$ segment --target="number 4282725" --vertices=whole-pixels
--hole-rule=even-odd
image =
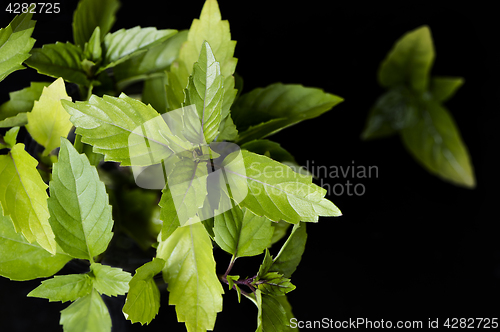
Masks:
[[[9,3],[6,9],[7,12],[16,14],[25,13],[48,13],[46,14],[55,13],[60,13],[60,6],[59,8],[60,3]]]

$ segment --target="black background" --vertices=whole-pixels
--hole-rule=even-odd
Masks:
[[[328,197],[344,212],[341,218],[321,218],[319,224],[308,224],[308,243],[301,264],[291,280],[298,288],[288,295],[298,320],[319,320],[325,317],[337,320],[362,317],[371,319],[398,320],[407,319],[422,320],[452,317],[500,317],[500,256],[496,210],[498,177],[496,168],[498,109],[499,76],[498,23],[493,8],[483,7],[480,3],[448,5],[444,3],[402,2],[398,5],[377,2],[309,1],[298,4],[287,1],[253,1],[220,1],[222,16],[230,22],[232,37],[236,41],[237,72],[245,79],[244,92],[276,82],[297,83],[320,88],[345,98],[344,102],[322,116],[287,129],[272,137],[295,156],[299,163],[332,166],[378,166],[378,177],[369,179],[326,179],[327,183],[362,183],[367,191],[362,196],[334,195]],[[367,114],[377,97],[383,92],[376,82],[377,67],[397,39],[406,32],[425,24],[429,25],[434,38],[436,57],[432,75],[464,76],[465,84],[446,105],[451,112],[469,149],[475,169],[477,187],[473,190],[463,189],[444,182],[426,172],[405,150],[398,137],[366,142],[359,140]],[[0,282],[1,331],[58,330],[59,311],[67,305],[24,296],[40,282],[10,282],[3,278]],[[143,0],[123,3],[113,30],[135,26],[186,29],[200,13],[203,1],[180,2]],[[37,22],[33,36],[37,41],[36,47],[58,41],[72,41],[71,22],[76,1],[64,1],[60,14],[34,15]],[[239,306],[234,293],[225,291],[224,312],[218,314],[215,331],[255,331],[256,308],[245,298]],[[159,315],[147,328],[124,323],[120,315],[120,301],[107,301],[112,312],[115,331],[157,330],[184,331],[183,324],[176,323],[175,312],[164,295]],[[28,86],[28,80],[47,80],[30,68],[13,74],[0,84],[0,101],[8,100],[8,92]],[[258,266],[259,260],[249,260],[248,266],[242,258],[235,272],[252,276]],[[217,254],[218,270],[223,273],[229,255]],[[1,12],[1,25],[5,26],[13,16]],[[2,11],[8,2],[2,1]]]

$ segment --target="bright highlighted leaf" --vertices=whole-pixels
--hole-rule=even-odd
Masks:
[[[142,52],[146,49],[159,43],[177,33],[177,30],[172,30],[168,29],[162,30],[158,30],[155,28],[142,28],[138,26],[130,29],[122,29],[106,35],[103,42],[103,66],[98,72],[116,65]]]
[[[29,51],[31,50],[36,40],[31,37],[36,21],[31,20],[32,14],[30,13],[25,13],[15,17],[7,27],[0,29],[0,81],[13,72],[25,68],[22,64],[26,59],[30,57]]]
[[[60,137],[66,138],[73,125],[69,120],[70,116],[64,109],[61,103],[61,99],[67,100],[71,101],[71,97],[67,95],[63,79],[59,78],[49,86],[44,88],[39,100],[34,102],[33,110],[27,114],[28,123],[26,128],[30,134],[37,142],[45,147],[42,157],[48,155],[51,151],[60,146]]]
[[[444,107],[433,101],[429,101],[425,103],[421,103],[419,110],[418,120],[414,126],[404,128],[401,132],[402,138],[406,147],[416,159],[430,172],[445,180],[461,186],[471,188],[475,187],[475,179],[472,165],[467,148],[463,141],[454,121],[448,111]]]
[[[82,142],[93,145],[93,151],[104,155],[106,161],[113,161],[120,162],[125,166],[136,165],[145,166],[158,163],[172,155],[174,150],[186,151],[189,145],[173,135],[160,115],[153,108],[125,95],[121,94],[119,98],[106,95],[102,98],[92,95],[89,101],[73,103],[63,101],[63,106],[71,116],[70,121],[77,127],[76,133],[82,136]]]
[[[204,142],[211,143],[219,133],[219,128],[222,116],[221,112],[223,93],[224,93],[223,84],[223,76],[221,76],[220,65],[216,60],[209,44],[207,42],[203,43],[198,61],[194,65],[193,73],[189,80],[189,84],[186,91],[186,105],[195,105],[199,117],[201,130],[204,137]]]
[[[131,277],[130,273],[124,271],[120,268],[117,268],[97,263],[93,263],[91,266],[91,269],[94,279],[93,281],[94,287],[99,293],[104,294],[110,296],[114,296],[123,295],[127,293],[129,288],[129,283],[132,277]]]
[[[243,180],[247,182],[248,194],[240,205],[247,208],[257,215],[265,216],[275,222],[282,220],[292,223],[296,223],[300,221],[317,222],[319,216],[338,216],[342,213],[332,202],[324,198],[326,190],[312,183],[312,176],[298,174],[289,167],[264,156],[242,150],[243,157],[246,170],[246,176],[230,170],[227,171],[229,183]],[[231,161],[231,154],[226,158]]]
[[[165,261],[162,259],[158,258],[154,258],[153,261],[147,263],[137,269],[135,274],[129,284],[130,288],[123,309],[126,319],[134,323],[140,322],[142,325],[150,323],[158,313],[160,305],[160,292],[153,278],[164,269]]]
[[[163,273],[164,279],[168,283],[169,299],[169,305],[176,305],[177,318],[179,322],[185,322],[188,332],[200,332],[208,330],[213,330],[217,313],[222,310],[222,296],[224,292],[218,279],[216,273],[211,241],[202,223],[196,223],[184,227],[180,227],[165,241],[160,242],[157,252],[157,256],[165,260],[166,264]]]
[[[381,85],[388,88],[400,85],[408,84],[413,90],[421,92],[425,91],[428,87],[429,83],[429,75],[434,59],[434,48],[431,35],[430,30],[427,26],[423,26],[407,33],[397,41],[390,52],[382,63],[379,70],[378,77]]]
[[[264,88],[259,88],[251,91],[240,96],[231,109],[231,116],[238,129],[239,133],[238,142],[242,143],[261,138],[271,135],[287,127],[300,122],[304,120],[314,118],[328,111],[344,99],[332,94],[326,93],[322,90],[317,88],[310,88],[299,85],[288,85],[277,83]]]
[[[78,6],[74,13],[73,22],[73,31],[74,43],[83,49],[86,42],[89,41],[96,27],[100,27],[100,40],[103,40],[104,36],[109,32],[116,19],[115,15],[120,6],[120,2],[117,0],[79,0]]]
[[[192,74],[194,62],[197,62],[204,42],[208,42],[212,49],[215,58],[220,64],[221,74],[224,78],[223,87],[224,87],[222,113],[222,119],[225,119],[229,114],[229,110],[236,96],[235,83],[233,75],[236,67],[237,59],[233,57],[236,43],[236,41],[231,40],[229,25],[228,20],[221,20],[221,15],[218,4],[216,0],[207,0],[204,5],[199,19],[194,19],[188,34],[187,40],[181,48],[178,61],[172,67],[172,74],[176,76],[182,88],[188,86],[188,77]]]
[[[42,93],[43,88],[51,83],[45,82],[31,82],[30,86],[21,90],[9,93],[10,100],[4,103],[0,107],[0,127],[6,127],[21,126],[27,124],[27,115],[26,113],[31,111],[35,101],[39,99]]]
[[[24,144],[18,144],[15,145],[7,155],[0,155],[0,201],[3,207],[5,215],[10,215],[15,226],[17,232],[21,232],[31,244],[35,241],[52,254],[56,254],[56,244],[52,230],[48,220],[49,218],[49,212],[47,206],[47,200],[46,185],[37,170],[38,161],[35,159],[24,150]]]
[[[31,56],[26,62],[27,65],[37,70],[41,74],[47,75],[56,78],[62,77],[64,80],[86,86],[90,84],[85,70],[82,65],[83,57],[83,50],[68,42],[66,43],[57,42],[54,44],[46,44],[41,47],[43,48],[36,48],[31,51]]]
[[[111,332],[111,319],[107,307],[99,294],[96,290],[92,290],[91,293],[77,300],[61,312],[60,324],[63,325],[64,331],[79,332]]]
[[[91,293],[92,289],[92,280],[88,274],[71,274],[73,275],[55,276],[49,280],[42,281],[42,284],[28,294],[28,297],[48,298],[50,302],[57,301],[65,302],[68,301],[74,301],[81,297],[85,296]]]
[[[236,206],[231,209],[221,214],[215,216],[215,225],[214,229],[215,235],[215,240],[220,247],[231,254],[235,257],[254,256],[263,252],[270,244],[273,233],[273,228],[270,220],[265,217],[258,216],[254,214],[247,209]]]
[[[0,275],[16,281],[32,280],[38,278],[50,277],[59,271],[68,261],[72,259],[69,255],[59,252],[53,255],[36,243],[29,243],[22,234],[16,232],[12,221],[9,216],[3,216],[2,204],[0,206]]]
[[[105,251],[113,235],[111,231],[113,224],[111,213],[111,207],[108,202],[108,197],[104,184],[100,180],[95,167],[91,166],[85,154],[79,154],[67,139],[61,137],[61,147],[58,162],[53,165],[52,181],[50,183],[50,197],[48,201],[50,212],[50,223],[56,235],[56,240],[66,253],[76,258],[92,260],[96,256]]]

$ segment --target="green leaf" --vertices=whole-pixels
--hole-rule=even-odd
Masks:
[[[242,143],[261,138],[271,135],[287,127],[308,119],[314,118],[328,111],[344,99],[332,94],[326,93],[321,89],[305,87],[301,85],[288,85],[277,83],[264,88],[258,88],[242,95],[236,101],[231,110],[231,116],[239,131],[239,137],[237,142]]]
[[[94,257],[105,251],[113,235],[112,230],[113,222],[111,215],[111,207],[108,203],[108,197],[104,184],[100,180],[95,167],[91,166],[85,154],[80,155],[66,138],[61,138],[61,147],[58,162],[53,165],[52,181],[50,183],[50,196],[48,203],[50,214],[50,223],[56,235],[56,240],[66,253],[74,257],[92,261]]]
[[[96,289],[100,294],[104,294],[110,296],[114,296],[123,295],[127,293],[129,289],[129,283],[132,278],[130,273],[124,271],[120,268],[113,267],[97,263],[93,263],[90,267],[94,278],[93,283],[95,291]]]
[[[404,128],[401,132],[403,141],[407,149],[419,163],[430,172],[451,183],[469,188],[475,188],[475,179],[472,165],[467,148],[462,139],[458,129],[450,114],[444,107],[433,101],[421,102],[416,124],[410,127]]]
[[[22,234],[16,233],[11,217],[3,215],[3,209],[0,203],[0,275],[16,281],[33,280],[31,279],[50,277],[59,271],[72,257],[59,251],[54,256],[36,243],[29,243]]]
[[[269,272],[264,275],[259,277],[255,283],[262,293],[263,294],[278,296],[282,296],[296,288],[290,281],[291,280],[276,272]]]
[[[104,36],[109,32],[116,19],[115,15],[120,6],[120,2],[117,0],[81,0],[78,4],[78,6],[74,13],[73,20],[73,35],[75,44],[80,46],[83,49],[86,42],[89,41],[96,27],[100,27],[100,40],[103,40]]]
[[[403,35],[395,44],[387,56],[381,64],[378,74],[378,78],[381,85],[387,88],[402,85],[408,84],[414,91],[423,92],[428,88],[429,82],[429,73],[433,63],[435,54],[430,30],[428,26],[422,26]]]
[[[296,318],[295,317],[292,311],[292,308],[288,300],[286,295],[283,296],[277,296],[276,295],[275,300],[279,302],[284,309],[286,313],[286,319],[288,327],[283,330],[287,332],[288,332],[296,330],[299,331],[297,327],[294,328],[289,324],[292,318]]]
[[[161,272],[165,265],[165,260],[158,258],[154,258],[152,261],[145,264],[136,270],[136,272],[129,284],[130,287],[123,310],[125,317],[133,323],[139,322],[143,325],[148,324],[153,320],[158,313],[160,306],[160,292],[153,278],[159,273]]]
[[[42,284],[32,291],[26,296],[30,297],[45,298],[51,302],[58,301],[64,302],[69,301],[74,301],[81,297],[85,296],[91,293],[92,289],[92,280],[88,274],[71,274],[73,275],[55,276],[49,280],[42,281]]]
[[[205,143],[211,143],[219,133],[218,131],[221,121],[221,114],[222,100],[224,91],[223,86],[223,76],[221,76],[220,65],[216,60],[209,44],[206,41],[201,48],[199,59],[194,65],[193,73],[190,78],[186,93],[186,105],[195,105],[199,118],[201,128]]]
[[[90,39],[89,41],[85,43],[83,54],[84,59],[87,59],[91,61],[96,63],[100,61],[102,57],[101,37],[100,28],[101,27],[97,26],[92,34]]]
[[[238,285],[238,284],[234,283],[239,280],[239,276],[237,276],[227,275],[226,278],[228,284],[229,290],[233,289],[233,286],[237,292],[238,299],[238,303],[242,302],[241,301],[241,290]]]
[[[145,80],[143,88],[142,98],[142,102],[147,105],[150,105],[161,114],[166,113],[168,109],[166,89],[167,76],[164,73],[160,76],[156,77]]]
[[[38,100],[42,94],[43,88],[50,85],[50,82],[31,82],[30,87],[9,93],[10,100],[0,105],[0,127],[6,127],[21,126],[27,124],[27,115],[26,113],[31,111],[34,105],[34,102]]]
[[[111,332],[111,319],[107,307],[99,294],[96,290],[92,290],[91,293],[77,300],[65,309],[61,311],[60,323],[63,327],[64,331],[79,332]]]
[[[224,89],[222,107],[222,120],[228,116],[230,108],[236,96],[235,83],[233,75],[236,67],[237,59],[233,57],[236,43],[236,41],[231,40],[229,25],[228,20],[221,20],[221,15],[218,4],[216,0],[207,0],[204,5],[199,19],[194,19],[188,34],[187,40],[182,46],[177,62],[172,68],[172,74],[176,76],[182,88],[185,88],[188,84],[188,77],[193,73],[193,65],[198,59],[204,43],[208,42],[212,49],[215,58],[220,64],[221,75],[225,78],[223,84]]]
[[[129,97],[122,93],[119,98],[106,95],[102,98],[92,95],[88,101],[73,103],[63,101],[63,106],[71,116],[70,121],[77,127],[76,133],[82,136],[82,142],[93,145],[93,151],[105,155],[105,161],[113,161],[120,162],[124,166],[136,165],[145,166],[156,164],[172,155],[174,151],[186,151],[190,145],[173,135],[160,114],[151,107],[145,105],[139,101]]]
[[[392,88],[378,99],[374,107],[370,111],[362,136],[364,140],[385,137],[394,134],[405,127],[413,125],[417,116],[418,100],[406,87],[400,87]]]
[[[187,38],[187,31],[181,31],[157,45],[152,46],[145,52],[129,59],[115,66],[113,70],[118,86],[122,89],[132,83],[149,78],[153,78],[164,75],[163,71],[168,69],[175,59],[177,59],[179,52],[181,46]],[[152,106],[159,111],[161,110],[153,104]],[[165,90],[165,84],[163,84],[163,90]]]
[[[286,235],[287,235],[287,231],[291,224],[283,221],[280,221],[280,222],[272,224],[274,229],[273,236],[271,240],[271,245],[272,245],[280,240]]]
[[[219,129],[220,133],[217,138],[218,141],[234,141],[237,139],[238,135],[238,131],[230,115],[229,114],[226,118],[221,121],[220,127]]]
[[[451,98],[455,93],[464,83],[464,79],[459,77],[433,77],[430,82],[430,90],[429,88],[431,94],[435,100],[443,102]]]
[[[260,254],[270,245],[271,239],[273,232],[273,228],[270,220],[265,217],[258,216],[246,209],[235,206],[231,209],[221,214],[215,216],[215,225],[214,230],[216,243],[224,250],[236,257],[253,256]]]
[[[283,220],[294,224],[300,221],[318,222],[318,216],[339,216],[342,212],[331,202],[324,198],[326,190],[312,183],[312,177],[296,173],[289,167],[264,156],[241,150],[247,174],[242,174],[229,170],[229,182],[234,183],[241,181],[246,181],[248,188],[248,196],[239,204],[257,215],[264,216],[276,222]],[[225,159],[231,161],[231,154]],[[241,184],[236,184],[232,187],[236,188]]]
[[[0,29],[0,81],[13,72],[25,68],[22,64],[26,59],[30,57],[29,51],[31,50],[36,40],[31,37],[36,21],[31,20],[32,14],[30,13],[25,13],[15,17],[7,27]]]
[[[12,219],[17,232],[21,231],[30,243],[37,241],[41,246],[52,254],[56,254],[56,243],[54,239],[54,234],[49,223],[49,212],[47,206],[47,195],[46,190],[47,186],[42,179],[37,169],[38,161],[35,159],[24,150],[24,144],[18,143],[11,150],[8,155],[0,155],[0,202],[3,207],[5,215],[10,215]]]
[[[222,311],[222,296],[224,292],[216,274],[211,241],[204,227],[200,222],[177,228],[173,234],[165,241],[160,242],[157,251],[157,256],[165,260],[166,264],[163,273],[164,279],[168,283],[169,299],[169,305],[176,305],[177,318],[179,322],[185,322],[188,332],[199,332],[214,329],[217,312]]]
[[[281,332],[285,331],[288,327],[287,314],[285,310],[279,301],[273,296],[262,294],[260,290],[256,290],[255,294],[251,298],[257,306],[258,310],[258,324],[256,332]]]
[[[18,127],[13,127],[7,131],[3,139],[7,145],[4,147],[11,148],[16,145],[17,136],[20,128]]]
[[[86,86],[90,86],[90,82],[87,77],[87,74],[82,64],[83,58],[83,51],[78,47],[68,42],[66,43],[57,42],[54,44],[46,44],[41,47],[43,48],[36,48],[31,51],[31,57],[26,62],[27,65],[37,70],[41,74],[47,75],[56,78],[62,77],[66,81]]]
[[[138,26],[130,29],[121,29],[113,33],[108,34],[104,37],[103,46],[104,59],[103,60],[103,65],[97,73],[103,70],[117,65],[138,54],[148,48],[162,42],[178,32],[175,30],[168,29],[162,30],[158,30],[155,28],[142,28]]]
[[[273,272],[278,272],[284,276],[289,278],[296,269],[300,262],[304,251],[307,239],[306,226],[305,222],[294,225],[291,233],[278,254],[274,259],[272,266],[267,270]]]
[[[259,268],[257,275],[257,277],[263,276],[266,274],[267,274],[273,263],[273,258],[270,254],[268,249],[266,248],[263,261]]]
[[[49,86],[44,88],[39,100],[34,102],[33,110],[27,114],[28,123],[26,128],[30,134],[37,142],[45,147],[42,157],[48,155],[51,151],[60,146],[60,137],[67,137],[73,125],[69,120],[69,115],[62,106],[61,99],[63,99],[71,101],[71,97],[67,95],[64,82],[62,78],[58,78]]]

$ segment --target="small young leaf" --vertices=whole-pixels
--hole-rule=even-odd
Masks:
[[[186,87],[188,83],[188,77],[193,73],[193,65],[198,59],[204,42],[208,42],[211,45],[214,56],[220,64],[221,75],[225,78],[222,85],[224,89],[222,107],[222,119],[225,119],[229,114],[229,110],[236,96],[235,83],[233,75],[236,67],[237,59],[233,57],[236,43],[236,41],[231,40],[231,37],[228,20],[221,20],[221,15],[218,4],[216,0],[207,0],[204,5],[199,19],[194,19],[189,31],[187,40],[181,48],[178,61],[172,68],[172,74],[176,76],[182,88]]]
[[[7,27],[0,29],[0,81],[16,70],[24,69],[25,67],[21,65],[26,59],[30,57],[29,51],[31,50],[36,40],[31,37],[36,21],[31,20],[32,14],[30,13],[25,13],[15,17]]]
[[[95,63],[99,62],[101,60],[102,56],[101,38],[100,37],[101,35],[99,26],[97,26],[92,34],[92,35],[89,41],[85,43],[83,54],[84,59],[90,60],[91,61]]]
[[[92,280],[88,274],[71,274],[73,275],[55,276],[51,279],[43,281],[41,285],[36,288],[27,295],[29,297],[48,298],[50,302],[59,301],[63,302],[70,301],[74,301],[81,297],[85,296],[91,293],[92,289]]]
[[[116,19],[115,15],[120,6],[120,2],[117,0],[80,0],[74,13],[73,20],[73,31],[74,43],[83,49],[86,42],[89,41],[96,27],[100,27],[100,40],[103,40],[104,36],[109,32]]]
[[[147,263],[137,269],[135,274],[129,284],[130,287],[123,310],[125,317],[133,323],[140,322],[142,325],[150,323],[158,313],[160,305],[160,292],[153,278],[157,274],[161,272],[165,265],[165,260],[158,258],[154,258],[153,261]]]
[[[457,185],[471,188],[475,188],[475,179],[472,165],[466,145],[463,142],[459,131],[447,109],[440,105],[434,101],[422,102],[419,108],[419,115],[417,123],[412,126],[404,128],[401,132],[402,138],[406,147],[413,156],[418,161],[430,172],[440,177],[444,180],[449,181]]]
[[[103,65],[98,72],[108,68],[113,67],[142,52],[146,49],[160,43],[178,32],[177,31],[168,29],[162,30],[158,30],[155,28],[142,28],[138,26],[130,29],[122,29],[106,35],[103,42],[103,55],[104,53]]]
[[[282,220],[292,223],[296,223],[300,221],[317,222],[319,216],[338,216],[342,213],[332,202],[324,198],[326,190],[312,183],[312,177],[298,174],[289,167],[264,156],[242,150],[243,157],[246,170],[246,176],[235,172],[228,173],[230,182],[245,181],[248,187],[248,196],[239,204],[257,215],[265,216],[275,222]],[[230,154],[225,160],[231,160]]]
[[[50,212],[50,223],[56,235],[56,240],[65,252],[76,258],[91,260],[105,250],[113,235],[111,231],[113,224],[111,213],[111,207],[108,203],[108,197],[104,184],[100,180],[95,167],[91,166],[85,154],[80,155],[66,138],[61,138],[61,146],[58,162],[53,165],[52,181],[50,183],[50,197],[48,201]]]
[[[17,136],[20,128],[18,127],[14,127],[10,129],[9,129],[3,138],[6,144],[6,147],[11,148],[15,146],[16,144]]]
[[[29,243],[22,234],[16,233],[11,217],[3,215],[2,205],[0,203],[0,275],[16,281],[33,280],[31,279],[50,277],[59,271],[72,257],[59,250],[54,256],[36,243]]]
[[[429,73],[433,63],[435,54],[430,30],[428,26],[423,26],[407,33],[397,41],[379,68],[378,76],[380,84],[387,88],[407,84],[415,91],[423,92],[428,88],[429,82]]]
[[[39,162],[35,159],[24,150],[24,144],[19,143],[11,148],[10,154],[0,156],[0,202],[3,207],[5,215],[10,215],[17,231],[21,231],[26,238],[31,243],[37,241],[41,246],[52,254],[56,254],[56,244],[52,230],[49,223],[49,212],[47,206],[47,197],[46,189],[47,187],[36,168]]]
[[[77,127],[76,133],[82,136],[82,142],[93,145],[93,151],[104,155],[106,161],[113,161],[120,162],[124,166],[136,165],[141,166],[146,166],[158,163],[172,155],[177,146],[182,151],[189,150],[190,146],[189,142],[185,142],[173,135],[160,114],[151,107],[145,105],[139,101],[129,97],[122,93],[119,98],[106,95],[102,98],[92,95],[88,101],[72,103],[63,100],[62,105],[71,116],[70,121]]]
[[[211,241],[204,227],[200,222],[177,228],[171,236],[165,241],[160,242],[157,251],[157,256],[165,260],[166,264],[163,273],[164,279],[168,283],[169,299],[169,305],[176,305],[177,318],[179,322],[185,322],[188,331],[204,331],[214,329],[217,312],[222,311],[222,299],[223,289],[217,277],[216,273]]]
[[[185,105],[195,105],[199,118],[200,124],[205,143],[211,143],[219,133],[219,128],[221,121],[221,114],[222,100],[224,91],[223,86],[223,76],[221,76],[220,65],[216,60],[209,44],[207,42],[203,43],[198,61],[194,65],[193,73],[189,80],[189,83],[186,92],[186,100]]]
[[[243,143],[271,135],[287,127],[300,122],[304,120],[314,118],[328,111],[344,99],[337,96],[327,93],[320,89],[303,87],[302,85],[288,85],[277,83],[264,88],[259,88],[251,91],[240,96],[231,109],[231,116],[238,129],[239,133],[238,142]]]
[[[270,254],[268,249],[266,247],[264,258],[262,263],[259,268],[257,275],[257,277],[263,276],[266,274],[267,274],[273,263],[273,258]]]
[[[215,225],[214,230],[216,243],[224,250],[236,257],[253,256],[260,254],[263,250],[269,246],[273,232],[273,228],[270,220],[265,217],[258,216],[246,209],[236,206],[231,209],[221,214],[215,216]]]
[[[234,288],[236,289],[238,298],[238,303],[242,302],[241,301],[241,291],[239,287],[235,282],[236,281],[238,281],[240,277],[236,275],[235,276],[231,275],[227,275],[226,278],[228,284],[229,290],[233,289]]]
[[[276,272],[269,272],[264,275],[259,277],[259,278],[256,282],[258,289],[260,289],[263,295],[264,294],[277,296],[281,296],[297,288],[289,281],[291,280]]]
[[[430,82],[430,92],[434,99],[438,101],[443,102],[451,98],[455,93],[464,83],[464,79],[459,77],[433,77]]]
[[[47,75],[56,78],[62,77],[66,81],[86,86],[90,85],[86,72],[82,65],[83,57],[83,50],[68,42],[66,43],[57,42],[54,44],[46,44],[41,47],[43,48],[36,48],[31,51],[31,57],[26,62],[27,65],[37,70],[41,74]]]
[[[77,300],[61,312],[60,324],[63,325],[64,331],[79,332],[111,332],[111,319],[107,307],[99,294],[96,290],[92,290],[89,294]]]
[[[283,245],[280,251],[274,259],[272,265],[269,269],[269,271],[279,272],[285,277],[290,277],[296,269],[300,262],[303,252],[304,252],[307,239],[306,227],[306,223],[301,223],[294,225],[292,231],[287,240]]]
[[[129,283],[132,277],[131,277],[130,273],[124,271],[120,268],[111,267],[97,263],[93,263],[90,267],[94,278],[93,281],[94,289],[98,291],[100,294],[104,294],[110,296],[114,296],[123,295],[127,293],[129,289]]]
[[[43,88],[51,84],[48,82],[31,82],[30,86],[21,90],[9,93],[10,100],[0,105],[0,127],[8,127],[21,126],[27,124],[27,117],[26,113],[31,111],[35,101],[39,99],[42,93]]]
[[[34,102],[33,110],[27,114],[28,123],[26,128],[30,134],[37,142],[45,147],[42,157],[48,155],[51,151],[60,146],[60,137],[67,137],[72,127],[72,123],[69,120],[70,116],[63,108],[61,102],[62,99],[71,101],[71,97],[67,95],[63,79],[59,78],[48,87],[44,88],[39,100]]]

